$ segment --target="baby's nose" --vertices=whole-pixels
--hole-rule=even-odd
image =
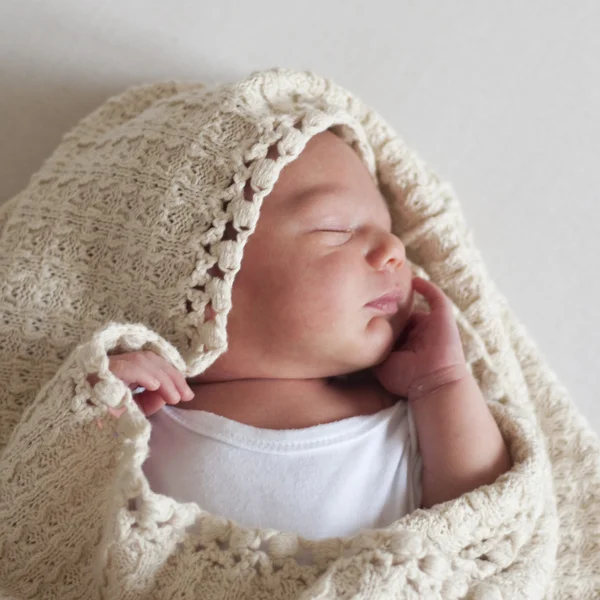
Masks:
[[[385,266],[388,267],[392,267],[398,269],[402,267],[406,261],[406,253],[404,244],[395,234],[389,234],[388,239],[389,248],[388,249],[387,260]]]

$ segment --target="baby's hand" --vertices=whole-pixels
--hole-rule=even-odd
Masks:
[[[151,351],[137,351],[109,356],[109,370],[133,390],[140,386],[146,388],[144,392],[135,395],[134,399],[144,414],[148,416],[158,411],[166,404],[176,404],[181,400],[187,401],[192,399],[194,395],[182,374],[174,367],[159,355]],[[88,377],[89,384],[94,385],[98,380],[97,376],[92,375]]]
[[[417,311],[411,314],[393,349],[383,362],[372,368],[374,374],[386,390],[396,395],[406,397],[410,401],[417,399],[444,385],[469,375],[457,326],[452,313],[452,306],[448,297],[432,282],[416,276],[412,281],[414,290],[424,296],[432,312]]]

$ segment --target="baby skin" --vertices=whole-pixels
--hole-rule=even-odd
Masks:
[[[110,370],[132,388],[145,387],[135,398],[142,411],[149,416],[167,404],[214,413],[252,426],[270,429],[303,428],[379,411],[401,400],[410,403],[423,464],[422,507],[427,508],[492,482],[512,467],[505,442],[473,376],[468,371],[450,299],[433,283],[412,275],[401,240],[394,234],[387,204],[356,152],[331,131],[313,137],[299,157],[284,168],[271,193],[263,201],[258,226],[245,245],[242,265],[234,281],[227,324],[228,350],[200,375],[187,379],[171,365],[150,350],[110,356]],[[415,292],[424,296],[430,311],[413,310]],[[393,306],[373,306],[372,301],[392,291]],[[336,375],[361,375],[349,381],[335,380]]]

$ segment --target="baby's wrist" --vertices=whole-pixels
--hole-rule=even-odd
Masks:
[[[471,375],[467,367],[466,363],[458,363],[438,370],[421,377],[416,380],[410,385],[407,396],[409,402],[414,402],[432,394],[444,387],[462,380]]]

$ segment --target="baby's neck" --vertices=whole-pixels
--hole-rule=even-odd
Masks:
[[[298,429],[331,422],[363,414],[372,414],[391,405],[394,398],[368,377],[352,383],[325,379],[250,379],[211,383],[190,384],[196,396],[190,401],[178,403],[177,408],[207,411],[251,426],[269,429]]]

